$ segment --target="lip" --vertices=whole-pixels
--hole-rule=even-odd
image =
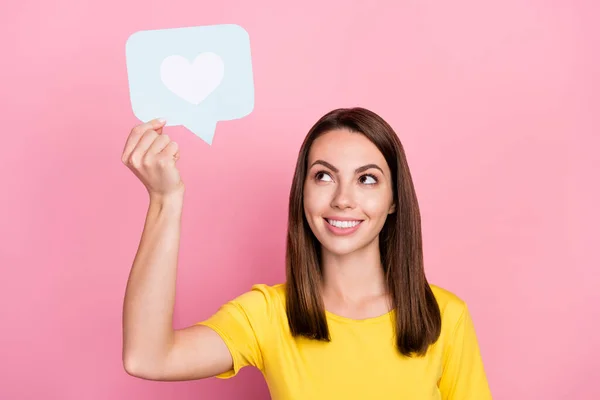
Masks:
[[[346,221],[362,221],[362,219],[353,218],[345,217],[338,217],[334,216],[328,217],[330,216],[326,216],[322,218],[329,220]]]
[[[359,219],[336,217],[331,218],[327,217],[324,217],[326,227],[327,227],[330,232],[337,236],[344,236],[351,235],[359,229],[362,224],[363,220]],[[327,220],[348,221],[361,221],[357,225],[351,228],[339,228],[334,226],[330,224]]]

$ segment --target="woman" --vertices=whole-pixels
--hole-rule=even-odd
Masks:
[[[361,108],[335,110],[322,117],[310,130],[300,150],[290,195],[287,247],[286,283],[272,286],[258,285],[226,304],[208,319],[181,330],[171,328],[184,186],[175,165],[179,155],[177,145],[161,132],[165,121],[153,121],[133,128],[123,152],[123,159],[149,190],[150,204],[141,242],[132,268],[125,295],[123,361],[128,374],[152,380],[187,380],[211,377],[230,378],[246,365],[261,369],[273,399],[478,399],[491,399],[472,321],[466,304],[453,293],[428,283],[424,273],[419,207],[403,148],[393,129],[374,112]]]

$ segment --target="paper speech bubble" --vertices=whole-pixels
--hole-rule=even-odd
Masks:
[[[143,122],[159,117],[167,119],[167,126],[182,125],[206,142],[212,144],[217,122],[242,118],[251,113],[254,107],[254,88],[249,35],[242,27],[232,24],[140,31],[133,34],[128,38],[126,45],[126,59],[131,103],[134,115]]]

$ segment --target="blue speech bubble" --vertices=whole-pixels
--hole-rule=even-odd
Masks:
[[[182,125],[206,142],[212,144],[217,122],[242,118],[251,113],[254,107],[254,88],[249,36],[242,27],[232,24],[140,31],[131,35],[126,42],[126,59],[131,103],[134,115],[143,122],[160,117],[167,119],[167,126]]]

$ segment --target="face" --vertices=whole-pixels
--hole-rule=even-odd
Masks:
[[[391,173],[383,155],[371,141],[361,134],[344,130],[335,130],[323,134],[313,142],[308,157],[308,169],[304,187],[304,211],[310,227],[325,251],[340,255],[345,255],[372,245],[378,245],[378,236],[389,214],[395,211],[391,178]]]

